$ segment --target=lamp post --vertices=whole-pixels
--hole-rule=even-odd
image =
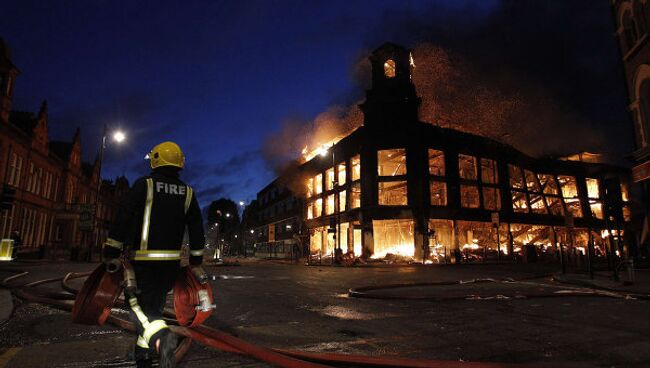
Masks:
[[[95,220],[96,240],[99,241],[100,237],[100,228],[99,209],[101,193],[101,185],[102,183],[101,174],[104,152],[106,145],[107,139],[108,129],[106,124],[104,124],[103,131],[100,148],[98,162],[98,171],[94,214]],[[116,130],[112,136],[113,140],[117,143],[122,143],[126,138],[125,133],[120,130]],[[92,246],[93,242],[89,242],[88,257],[88,261],[92,262]]]

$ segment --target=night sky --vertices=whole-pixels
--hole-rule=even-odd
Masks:
[[[585,142],[585,149],[600,149],[622,156],[632,150],[631,126],[625,108],[624,84],[608,1],[422,1],[38,1],[22,0],[4,4],[0,35],[11,48],[13,61],[21,71],[15,88],[14,110],[37,111],[43,99],[48,101],[51,139],[71,140],[76,126],[81,127],[84,158],[91,161],[96,153],[103,124],[126,131],[127,143],[107,147],[103,176],[109,178],[124,174],[131,180],[147,173],[148,167],[143,157],[153,145],[168,139],[176,142],[185,150],[187,167],[181,176],[197,189],[202,206],[222,196],[248,201],[276,176],[263,147],[288,143],[273,140],[288,119],[308,122],[333,104],[352,104],[364,94],[357,67],[370,50],[389,40],[409,47],[426,42],[459,55],[485,75],[525,75],[526,90],[538,88],[556,101],[555,108],[610,141],[602,145]],[[518,84],[508,80],[508,89],[516,89]]]

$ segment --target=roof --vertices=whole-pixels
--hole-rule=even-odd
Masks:
[[[22,111],[12,111],[10,114],[9,121],[13,124],[18,127],[26,133],[31,136],[33,134],[33,130],[37,123],[37,119],[34,113],[30,112]]]
[[[67,162],[69,158],[72,151],[72,142],[54,141],[50,141],[49,148],[51,153],[53,153],[57,156],[63,160]]]

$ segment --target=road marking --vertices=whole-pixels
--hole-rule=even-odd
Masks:
[[[22,348],[18,347],[13,347],[15,348],[10,348],[5,351],[1,356],[0,354],[0,368],[4,368],[12,359]]]

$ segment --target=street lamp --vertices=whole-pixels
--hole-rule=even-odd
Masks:
[[[106,124],[104,124],[103,134],[101,140],[98,163],[98,171],[96,192],[95,203],[95,220],[96,240],[100,241],[99,240],[100,229],[99,228],[99,210],[101,185],[102,183],[101,174],[104,152],[107,142],[108,128]],[[127,138],[124,132],[118,129],[113,133],[112,137],[115,142],[119,144],[123,142]],[[89,242],[88,256],[88,260],[92,262],[92,242]]]

